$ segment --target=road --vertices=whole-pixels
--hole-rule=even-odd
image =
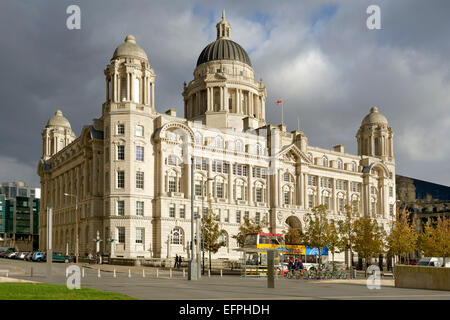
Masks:
[[[122,293],[136,298],[150,300],[190,300],[213,299],[227,300],[232,299],[244,300],[248,299],[255,300],[291,300],[295,299],[308,300],[327,300],[332,299],[359,300],[363,299],[374,300],[380,299],[407,300],[421,299],[450,300],[450,292],[429,290],[395,288],[390,280],[384,280],[380,289],[368,289],[364,281],[358,280],[337,281],[323,280],[300,280],[280,278],[275,281],[275,288],[268,290],[266,278],[255,278],[227,275],[222,277],[218,275],[210,276],[204,276],[197,281],[188,281],[186,272],[184,278],[182,270],[174,271],[171,278],[168,270],[159,269],[157,278],[157,270],[153,268],[113,266],[78,265],[84,269],[84,275],[81,279],[81,286]],[[40,282],[59,284],[66,284],[65,270],[68,264],[53,263],[51,276],[46,278],[46,263],[37,263],[5,259],[0,259],[0,270],[9,270],[9,277]],[[98,267],[102,268],[98,278]],[[33,267],[33,277],[29,274]],[[114,277],[113,269],[116,269],[116,277]],[[142,275],[145,268],[145,277]]]

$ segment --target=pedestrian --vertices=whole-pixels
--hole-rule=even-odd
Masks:
[[[182,258],[180,255],[178,260],[179,266],[180,269],[182,266]]]
[[[304,268],[302,261],[302,259],[299,259],[298,263],[299,267],[299,270],[303,270]]]
[[[92,259],[93,257],[91,253],[89,251],[88,258],[89,264],[92,264]]]
[[[175,260],[174,268],[177,268],[178,266],[179,260],[178,255],[176,255]]]
[[[288,265],[288,267],[289,273],[290,273],[294,266],[293,262],[293,258],[290,258]]]

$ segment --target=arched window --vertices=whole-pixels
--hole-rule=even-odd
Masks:
[[[290,182],[290,177],[289,173],[286,172],[285,174],[284,172],[283,179],[285,182]]]
[[[170,240],[171,244],[180,245],[182,245],[184,241],[183,236],[183,232],[181,228],[177,227],[176,227],[171,231]]]
[[[328,160],[326,156],[323,156],[322,159],[322,164],[323,166],[328,167]]]
[[[241,140],[236,140],[235,147],[236,151],[238,152],[242,152],[243,150],[243,144]]]
[[[198,132],[195,132],[195,137],[194,135],[195,140],[195,144],[197,145],[201,145],[203,144],[202,141],[203,143],[203,138],[200,132],[196,131]]]
[[[222,230],[218,238],[218,243],[222,243],[224,245],[222,246],[228,247],[228,235],[226,231]]]
[[[216,148],[221,149],[223,149],[223,138],[221,136],[217,136],[215,139],[215,144]]]

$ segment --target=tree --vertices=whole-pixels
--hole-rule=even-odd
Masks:
[[[332,256],[332,270],[333,272],[335,268],[334,264],[334,259],[335,253],[339,253],[338,249],[341,247],[341,240],[338,233],[334,220],[330,220],[327,226],[326,233],[326,240],[328,247],[329,252],[331,252]]]
[[[219,242],[219,238],[222,232],[219,228],[219,225],[216,220],[217,216],[215,215],[210,207],[207,211],[203,218],[204,238],[204,246],[205,250],[209,252],[209,268],[211,272],[211,253],[217,253],[220,248],[224,245],[223,242]]]
[[[301,229],[302,228],[297,228],[289,227],[288,231],[283,231],[284,236],[284,240],[285,244],[290,245],[298,245],[303,244],[303,239],[304,235]]]
[[[419,236],[418,243],[418,247],[422,250],[424,255],[428,257],[442,257],[445,266],[446,257],[450,257],[450,219],[443,217],[438,217],[437,222],[433,225],[429,222],[425,225],[424,232]]]
[[[398,208],[396,214],[396,219],[390,233],[387,238],[387,240],[389,251],[392,255],[396,255],[407,259],[409,253],[413,252],[416,248],[418,237],[414,224],[410,224],[408,220],[408,214],[410,213],[405,210],[401,213]]]
[[[325,248],[327,244],[327,237],[328,221],[326,215],[327,206],[323,205],[320,205],[313,208],[311,213],[306,214],[305,217],[306,226],[304,236],[304,241],[306,245],[318,249],[319,261],[319,268],[321,264],[321,255],[323,248]]]
[[[367,216],[364,216],[354,221],[355,235],[354,248],[358,253],[358,255],[364,259],[367,269],[368,262],[370,258],[378,257],[383,251],[384,243],[384,230],[378,225],[376,220],[371,218]]]
[[[353,206],[345,205],[345,219],[338,222],[338,232],[341,240],[340,243],[340,249],[344,251],[349,250],[350,252],[350,260],[351,258],[350,266],[353,266],[353,246],[355,239],[355,235],[356,237],[354,222],[357,217],[359,217],[359,213],[356,208],[357,208],[354,202]]]
[[[237,235],[233,235],[232,238],[236,240],[240,248],[244,246],[245,239],[245,235],[251,233],[261,233],[264,227],[266,227],[266,223],[257,223],[256,219],[249,219],[245,217],[244,218],[244,223],[240,225],[239,229],[239,233]]]

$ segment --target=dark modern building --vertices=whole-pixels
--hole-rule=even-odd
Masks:
[[[13,247],[25,251],[38,249],[39,239],[39,223],[40,201],[40,188],[28,188],[24,182],[15,182],[13,183],[3,183],[0,187],[0,246],[6,246]]]

